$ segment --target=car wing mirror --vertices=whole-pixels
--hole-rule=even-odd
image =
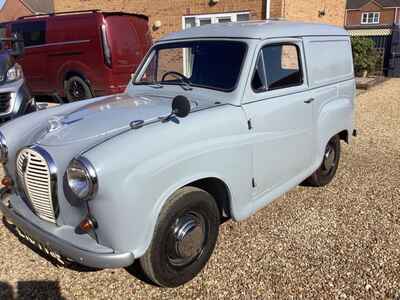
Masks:
[[[184,118],[188,116],[191,110],[191,105],[190,101],[184,96],[180,95],[174,98],[172,104],[172,114],[173,114],[180,118]]]
[[[171,120],[175,117],[183,118],[187,117],[190,113],[191,109],[191,104],[187,97],[186,97],[182,95],[178,95],[173,99],[172,104],[172,110],[171,114],[166,117],[160,118],[162,122],[167,122]]]

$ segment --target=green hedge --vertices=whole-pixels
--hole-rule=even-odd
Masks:
[[[352,37],[352,47],[354,63],[354,67],[356,75],[360,76],[364,71],[371,72],[375,71],[378,64],[379,64],[380,58],[379,54],[375,49],[375,44],[373,40],[368,38],[362,37]]]

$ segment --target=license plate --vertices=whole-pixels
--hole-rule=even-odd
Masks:
[[[65,261],[63,260],[62,256],[57,253],[46,246],[36,241],[27,234],[23,232],[20,228],[16,227],[16,230],[18,234],[22,239],[26,241],[33,246],[37,248],[44,253],[55,259],[57,262],[63,265],[65,265]]]

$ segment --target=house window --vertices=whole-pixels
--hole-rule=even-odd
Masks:
[[[212,24],[223,23],[235,22],[250,21],[250,12],[244,12],[225,13],[217,14],[209,14],[186,16],[183,17],[183,29],[187,29],[189,28]],[[190,76],[191,72],[192,72],[192,68],[191,64],[193,60],[192,54],[188,50],[183,50],[183,56],[184,60],[183,73],[186,76]]]
[[[223,13],[219,14],[199,15],[187,16],[183,17],[183,29],[211,24],[233,22],[246,21],[250,20],[250,12],[237,12],[233,13]]]
[[[369,12],[367,13],[363,13],[362,15],[361,24],[379,24],[380,20],[380,12]]]

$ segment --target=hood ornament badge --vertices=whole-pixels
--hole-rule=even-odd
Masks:
[[[80,118],[72,120],[65,120],[67,119],[63,116],[53,116],[48,120],[47,133],[50,133],[56,131],[60,129],[66,125],[70,125],[79,121],[83,119],[84,118]]]
[[[52,116],[48,121],[47,132],[50,133],[55,131],[59,129],[63,126],[63,117],[59,116]]]

